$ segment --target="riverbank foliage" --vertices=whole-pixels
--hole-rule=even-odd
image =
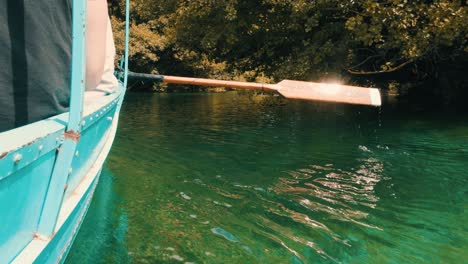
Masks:
[[[282,79],[319,80],[337,78],[350,82],[390,83],[399,89],[404,86],[437,81],[441,85],[450,90],[467,88],[466,74],[461,74],[467,70],[468,38],[468,11],[465,1],[449,0],[432,1],[422,0],[397,0],[379,1],[367,0],[351,1],[329,0],[217,0],[131,0],[132,16],[132,38],[130,59],[132,71],[203,77],[222,78],[253,81],[277,81]],[[122,36],[123,3],[113,3],[111,8],[118,49],[122,50],[123,45]]]

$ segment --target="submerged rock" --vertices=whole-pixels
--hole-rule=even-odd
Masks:
[[[212,233],[216,234],[217,235],[221,236],[228,240],[232,242],[239,242],[239,239],[232,234],[225,230],[221,228],[217,227],[211,229]]]

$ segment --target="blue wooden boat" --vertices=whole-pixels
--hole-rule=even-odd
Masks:
[[[64,261],[86,213],[98,181],[102,167],[111,148],[116,131],[120,107],[126,90],[128,57],[128,30],[129,4],[127,0],[126,4],[127,8],[126,40],[124,72],[120,74],[120,79],[116,92],[97,97],[85,92],[85,76],[86,0],[73,0],[72,9],[72,32],[70,105],[69,111],[55,116],[0,133],[0,263],[55,263]]]

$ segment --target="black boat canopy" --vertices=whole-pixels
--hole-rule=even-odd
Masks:
[[[71,8],[71,0],[0,0],[0,115],[0,132],[8,130],[68,111],[70,91],[71,59],[71,21],[72,17]]]

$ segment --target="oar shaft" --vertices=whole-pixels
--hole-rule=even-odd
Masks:
[[[257,90],[271,90],[275,91],[279,88],[274,84],[254,83],[250,82],[230,81],[222,80],[218,80],[199,78],[182,77],[174,76],[168,76],[164,75],[162,81],[166,83],[179,84],[193,85],[202,86],[216,86],[223,87],[244,89]]]
[[[279,88],[274,84],[255,83],[249,82],[231,81],[221,80],[217,80],[201,78],[183,77],[175,76],[159,75],[139,73],[129,72],[128,76],[131,79],[145,81],[152,81],[169,83],[174,84],[180,84],[202,86],[215,86],[233,88],[247,89],[256,90],[276,90]]]

